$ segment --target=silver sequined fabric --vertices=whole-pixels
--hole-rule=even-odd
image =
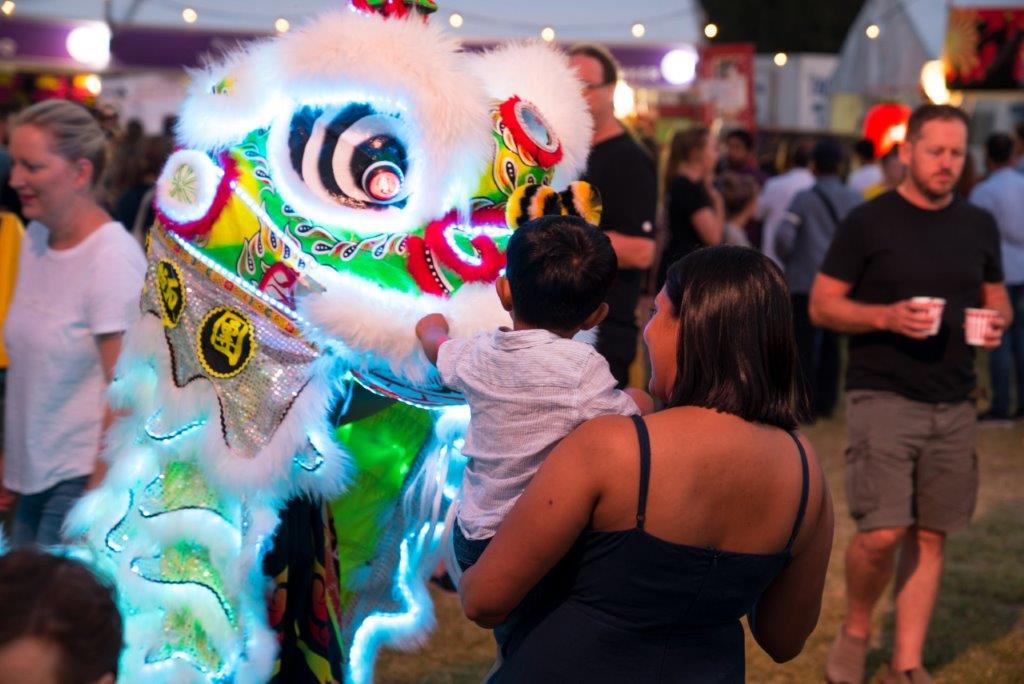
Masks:
[[[169,327],[165,319],[164,332],[171,351],[174,381],[180,387],[192,382],[211,382],[221,405],[223,434],[227,445],[237,453],[250,457],[257,453],[268,443],[311,377],[311,365],[319,354],[318,349],[298,335],[296,326],[272,306],[240,288],[214,269],[186,253],[158,228],[154,228],[150,244],[150,265],[142,304],[144,311],[161,317],[160,288],[157,277],[157,266],[162,259],[173,262],[181,272],[185,306],[175,327]],[[232,312],[219,327],[211,325],[220,347],[229,351],[223,358],[240,366],[247,355],[239,352],[237,333],[241,330],[252,333],[248,358],[241,370],[231,377],[215,377],[200,361],[198,333],[207,314],[218,307],[229,307]],[[218,317],[215,313],[210,324],[218,323]]]

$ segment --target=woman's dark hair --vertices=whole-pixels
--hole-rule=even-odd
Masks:
[[[665,288],[675,316],[680,320],[677,354],[677,373],[668,406],[698,406],[736,415],[747,421],[768,424],[792,431],[806,414],[807,399],[798,378],[798,366],[789,293],[781,271],[769,258],[752,249],[733,246],[716,246],[695,251],[672,265],[668,270]]]
[[[58,663],[58,681],[70,684],[93,682],[108,673],[117,674],[119,657],[123,644],[122,620],[115,602],[113,589],[103,583],[79,561],[30,549],[22,549],[0,556],[0,642],[0,648],[26,637],[36,638],[58,648],[60,655]]]
[[[662,173],[662,194],[667,191],[673,181],[679,174],[679,164],[690,160],[694,153],[704,148],[710,136],[710,131],[704,126],[695,126],[687,129],[678,129],[671,136],[665,149]]]

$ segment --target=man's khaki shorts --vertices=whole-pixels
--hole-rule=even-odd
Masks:
[[[973,513],[978,489],[978,469],[976,452],[977,424],[974,403],[968,402],[930,404],[911,400],[891,392],[868,390],[848,391],[847,415],[849,444],[846,454],[846,493],[850,512],[860,531],[916,525],[929,530],[949,532],[966,527]]]

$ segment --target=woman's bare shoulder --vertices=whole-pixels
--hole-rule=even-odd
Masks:
[[[605,415],[588,420],[579,426],[563,440],[560,446],[570,446],[575,448],[592,450],[596,448],[603,451],[619,445],[629,438],[636,442],[636,430],[631,417],[616,415]]]

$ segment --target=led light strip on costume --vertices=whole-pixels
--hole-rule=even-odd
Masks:
[[[166,233],[170,239],[191,257],[249,295],[270,306],[290,320],[303,326],[310,325],[302,316],[279,301],[270,297],[202,253],[183,238],[168,229]]]

